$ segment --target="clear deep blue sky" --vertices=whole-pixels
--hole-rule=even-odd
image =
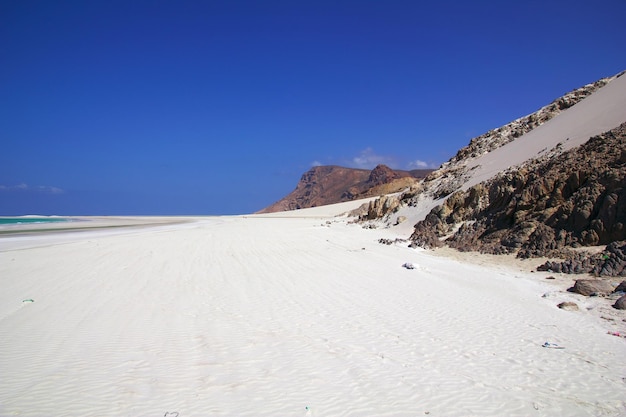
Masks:
[[[371,168],[381,162],[398,169],[435,167],[449,159],[473,137],[532,112],[570,90],[626,69],[626,0],[575,1],[339,1],[260,1],[70,1],[0,0],[0,215],[41,214],[77,215],[170,214],[236,214],[257,211],[293,191],[301,175],[316,163]]]

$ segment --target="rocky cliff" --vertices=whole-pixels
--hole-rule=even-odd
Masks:
[[[394,170],[384,165],[379,165],[372,170],[355,169],[336,166],[317,166],[304,173],[294,191],[279,201],[259,212],[264,213],[293,210],[330,204],[378,195],[393,193],[409,187],[433,171],[431,170],[422,170],[406,171]]]
[[[471,250],[495,254],[516,252],[519,257],[562,256],[567,253],[566,249],[587,246],[607,245],[614,241],[626,240],[626,122],[617,128],[592,138],[585,144],[571,150],[531,161],[463,191],[457,191],[429,213],[425,219],[417,224],[411,239],[423,246],[438,246],[444,243],[459,250]]]
[[[547,256],[563,259],[543,266],[547,269],[568,272],[587,272],[603,275],[626,275],[626,133],[626,85],[623,79],[616,81],[623,73],[585,86],[565,95],[534,113],[475,138],[439,169],[428,176],[419,186],[399,196],[376,200],[358,212],[360,222],[382,222],[388,227],[397,223],[397,218],[422,210],[410,239],[413,245],[428,247],[447,245],[463,251],[477,251],[494,254],[514,253],[523,258]],[[533,135],[546,147],[510,164],[507,168],[492,175],[488,171],[497,159],[490,155],[507,155],[503,148],[512,142],[522,144]],[[561,140],[539,132],[567,132],[576,136],[578,131],[571,128],[572,114],[586,118],[580,125],[586,127],[600,121],[608,112],[612,112],[611,129],[582,139],[582,134],[573,144],[566,135]],[[596,97],[566,117],[567,111],[588,97]],[[583,252],[582,247],[607,246],[601,253]],[[550,130],[541,127],[550,124]],[[481,182],[475,179],[489,177]]]

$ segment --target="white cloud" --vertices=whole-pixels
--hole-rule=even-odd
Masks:
[[[37,191],[52,194],[61,194],[65,191],[57,187],[51,186],[39,186],[35,188]]]
[[[21,184],[6,186],[8,185],[0,185],[0,191],[6,192],[15,191],[25,191],[42,193],[51,194],[60,194],[64,193],[64,190],[60,188],[52,186],[30,186],[24,183],[19,183]]]
[[[409,165],[409,169],[434,169],[438,168],[438,165],[432,163],[428,163],[424,161],[420,160],[415,160],[411,162],[410,161]]]
[[[392,157],[381,155],[376,154],[372,148],[368,147],[360,152],[360,154],[352,159],[352,164],[359,168],[366,168],[370,169],[380,164],[392,165],[394,161]]]
[[[340,165],[348,167],[363,169],[372,169],[381,164],[386,165],[393,169],[406,169],[410,170],[417,169],[436,169],[440,166],[434,163],[416,159],[407,163],[405,158],[389,155],[383,155],[379,154],[371,147],[367,147],[359,152],[357,155],[350,159],[342,159],[338,161]],[[328,164],[328,160],[324,163],[319,160],[314,160],[311,164],[313,167]],[[407,168],[397,168],[400,166],[403,166]]]

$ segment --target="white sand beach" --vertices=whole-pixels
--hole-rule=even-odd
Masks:
[[[391,230],[367,230],[332,216],[347,205],[270,215],[200,218],[177,224],[0,237],[0,416],[8,416],[382,416],[569,416],[626,415],[626,339],[606,333],[625,327],[617,311],[610,321],[600,317],[601,299],[590,301],[564,291],[573,277],[547,281],[544,274],[521,270],[513,265],[478,264],[408,248],[406,244],[382,245],[377,239],[392,236]],[[555,306],[562,300],[577,300],[582,311],[562,311]],[[541,347],[547,341],[564,349]],[[405,261],[415,264],[415,269],[402,268]]]

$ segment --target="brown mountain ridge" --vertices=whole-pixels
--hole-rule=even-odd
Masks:
[[[394,170],[383,164],[377,166],[372,170],[349,168],[331,165],[327,166],[316,166],[303,174],[295,190],[282,199],[258,212],[266,213],[295,210],[303,208],[314,207],[397,192],[409,187],[428,175],[432,170],[427,169],[406,171],[402,170]]]

